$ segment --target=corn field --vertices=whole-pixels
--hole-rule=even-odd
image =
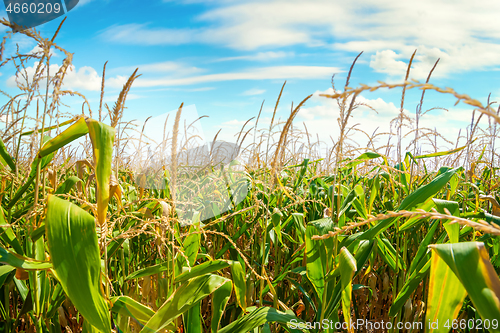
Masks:
[[[275,119],[283,84],[269,128],[242,128],[234,147],[243,160],[219,163],[204,162],[204,170],[194,170],[184,163],[189,140],[180,140],[182,103],[164,147],[171,157],[166,165],[159,163],[154,170],[137,172],[134,156],[124,156],[124,148],[131,140],[122,117],[128,93],[139,73],[133,72],[113,106],[103,105],[104,75],[99,105],[91,105],[80,92],[64,90],[63,81],[72,61],[72,54],[54,43],[58,33],[48,40],[32,28],[21,32],[38,43],[39,53],[2,55],[0,67],[11,63],[17,68],[19,94],[12,96],[2,91],[5,103],[0,110],[5,125],[0,132],[0,332],[222,332],[500,332],[500,222],[500,211],[495,143],[499,113],[489,100],[486,105],[466,95],[430,84],[433,67],[425,83],[409,80],[412,57],[403,83],[349,88],[349,78],[360,55],[354,60],[343,90],[336,90],[332,78],[333,94],[322,96],[338,102],[340,135],[326,156],[319,156],[308,134],[297,130],[292,121],[311,95],[293,107],[287,120]],[[417,144],[440,134],[417,126],[426,90],[448,95],[469,106],[474,113],[465,144],[443,151],[420,152]],[[371,148],[352,145],[349,118],[354,115],[360,93],[394,88],[402,91],[401,112],[396,121],[395,143],[375,147],[375,134],[370,136]],[[404,105],[405,93],[412,88],[423,93],[416,113],[417,127],[406,134]],[[63,112],[63,98],[82,99],[82,111]],[[55,73],[49,73],[53,49],[66,55]],[[35,62],[37,71],[30,77],[25,73],[26,66]],[[409,147],[403,147],[403,137],[415,136]],[[478,126],[481,118],[490,121],[487,130]],[[389,150],[397,151],[395,159],[389,158]],[[8,20],[0,23],[12,29]]]

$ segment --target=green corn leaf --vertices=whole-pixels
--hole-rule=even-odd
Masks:
[[[297,188],[302,181],[304,177],[307,170],[308,162],[309,164],[309,159],[304,159],[303,163],[301,164],[301,168],[299,172],[298,171],[298,175],[293,187],[293,191],[296,191]]]
[[[102,332],[92,325],[90,323],[88,320],[84,320],[82,326],[82,333],[102,333]]]
[[[452,215],[456,216],[460,216],[459,210],[459,206],[458,202],[454,201],[450,201],[437,199],[432,199],[436,205],[438,212],[445,214],[445,209],[447,209]],[[458,223],[450,224],[449,219],[448,222],[445,222],[444,225],[449,238],[451,243],[456,243],[459,241],[460,231],[460,226]]]
[[[430,198],[437,194],[448,182],[458,169],[451,169],[444,172],[438,176],[429,183],[419,188],[407,196],[400,205],[397,210],[398,211],[411,209],[415,207],[419,204],[425,202]],[[365,232],[360,236],[360,239],[372,239],[395,223],[400,218],[390,218],[381,221],[376,225]]]
[[[349,328],[351,325],[351,310],[352,288],[352,279],[357,269],[356,263],[356,259],[352,255],[347,248],[343,247],[340,252],[340,256],[339,265],[341,278],[342,294],[342,308],[345,322],[347,323]],[[351,329],[348,329],[350,333],[355,332]]]
[[[61,284],[65,292],[82,315],[92,326],[106,333],[111,331],[110,319],[107,304],[100,291],[100,281],[101,268],[100,255],[95,228],[95,219],[85,211],[72,203],[50,194],[47,201],[47,212],[45,226],[49,252],[51,256],[54,274]]]
[[[84,117],[80,117],[77,121],[61,133],[49,141],[45,143],[38,153],[38,157],[43,157],[48,155],[56,151],[60,148],[73,141],[87,134],[89,130]]]
[[[414,207],[432,197],[440,191],[448,182],[458,169],[451,169],[438,176],[429,183],[421,187],[412,193],[403,200],[397,210],[408,210],[414,208]]]
[[[47,311],[46,316],[47,318],[51,318],[54,317],[57,312],[58,307],[62,304],[65,299],[66,301],[66,296],[62,287],[60,283],[56,283],[58,284],[52,289],[52,291]]]
[[[0,247],[0,263],[6,264],[14,267],[21,268],[25,270],[44,270],[52,268],[53,265],[49,262],[41,261],[30,258],[13,253],[10,252],[4,248]]]
[[[196,305],[187,310],[185,314],[183,315],[184,319],[185,328],[186,332],[203,332],[202,322],[201,311],[201,302],[198,302]]]
[[[79,178],[76,176],[71,176],[67,178],[66,178],[64,182],[59,186],[55,192],[55,194],[68,194],[71,189],[79,182],[83,183],[83,181]]]
[[[258,327],[267,323],[276,322],[285,327],[289,326],[289,331],[294,332],[310,332],[305,329],[300,330],[300,326],[305,327],[307,324],[293,314],[293,312],[289,313],[284,313],[269,307],[261,307],[254,310],[242,317],[221,329],[218,333],[245,333],[253,330]]]
[[[370,196],[369,201],[368,214],[371,214],[373,206],[373,204],[375,200],[378,195],[380,188],[380,177],[377,175],[375,175],[372,182]]]
[[[300,237],[300,241],[303,242],[305,237],[306,229],[304,222],[304,217],[303,213],[292,213],[292,216],[296,230]]]
[[[244,268],[239,261],[231,261],[231,273],[235,291],[236,298],[238,303],[244,312],[246,309],[247,300],[246,297],[246,283],[245,272]]]
[[[0,268],[0,287],[3,286],[4,283],[9,276],[15,269],[15,267],[8,265],[1,265]]]
[[[406,167],[406,162],[402,162],[395,165],[394,168],[399,171],[396,176],[399,182],[403,185],[402,189],[403,189],[405,194],[408,194],[409,190],[409,188],[410,176]]]
[[[408,273],[409,275],[413,274],[413,273],[417,266],[421,261],[422,259],[426,254],[428,250],[428,246],[431,242],[436,230],[439,225],[439,221],[434,221],[430,227],[424,239],[420,244],[416,254],[415,255],[410,266]]]
[[[271,217],[271,220],[274,227],[276,227],[280,225],[281,220],[283,216],[283,215],[279,209],[278,208],[274,208],[273,213]]]
[[[396,260],[398,263],[398,270],[406,270],[406,265],[403,260],[398,253],[397,255],[395,248],[390,244],[389,240],[385,238],[382,239],[378,237],[376,238],[379,251],[379,254],[382,258],[391,268],[394,272],[398,271],[396,268]]]
[[[351,167],[367,161],[373,159],[381,157],[381,155],[375,152],[367,152],[362,154],[353,160],[347,163],[346,166],[347,167]]]
[[[180,267],[187,266],[189,263],[189,267],[192,267],[195,263],[199,251],[200,245],[200,241],[201,237],[200,233],[196,233],[199,229],[199,223],[198,223],[191,226],[189,230],[189,235],[184,239],[183,244],[184,253],[188,259],[188,263],[186,263],[186,259],[183,255],[178,257],[178,263]]]
[[[33,231],[30,235],[31,240],[34,242],[36,241],[45,234],[45,224],[43,223],[42,225]]]
[[[220,288],[230,280],[217,275],[204,275],[187,281],[176,290],[165,302],[158,310],[154,316],[149,320],[141,331],[141,333],[157,332],[165,327],[177,317],[196,305],[200,301]]]
[[[359,185],[356,185],[354,189],[358,197],[354,200],[352,204],[358,213],[363,219],[367,219],[368,218],[366,209],[366,205],[363,187],[358,184]]]
[[[192,267],[190,271],[186,271],[179,275],[175,277],[175,283],[179,283],[190,279],[215,272],[221,270],[230,266],[228,262],[224,260],[215,260],[211,261],[208,261],[199,265]]]
[[[351,190],[347,196],[343,201],[339,212],[339,217],[341,217],[351,206],[357,197],[358,196],[357,192],[359,192],[359,189],[355,188]],[[339,227],[343,227],[343,223],[339,222]]]
[[[347,247],[349,251],[355,253],[354,257],[357,265],[354,275],[354,277],[361,271],[371,254],[374,247],[375,242],[372,240],[368,241],[364,239],[363,241],[351,243],[349,247]],[[331,319],[337,317],[337,308],[338,304],[341,300],[342,292],[341,283],[337,283],[334,289],[329,288],[327,298],[329,300],[329,304],[325,312],[325,318],[329,318]],[[340,273],[340,267],[335,270],[339,270],[337,277]]]
[[[271,218],[272,225],[276,235],[279,241],[274,243],[278,244],[282,244],[283,243],[282,238],[282,226],[281,221],[283,217],[283,215],[279,209],[275,207],[272,215]]]
[[[217,333],[223,313],[230,297],[232,292],[233,285],[231,281],[228,281],[213,293],[212,305],[211,333]]]
[[[81,116],[75,116],[75,117],[64,122],[59,124],[48,127],[45,127],[43,132],[45,133],[45,132],[70,124],[81,118]],[[36,132],[36,133],[40,133],[42,129],[38,129],[40,130],[24,132],[20,135],[22,136],[26,136]]]
[[[17,254],[23,255],[25,253],[24,252],[18,240],[11,227],[6,225],[8,224],[5,219],[3,208],[0,207],[0,237],[4,242],[12,247]]]
[[[435,157],[444,156],[452,154],[460,151],[467,147],[468,146],[461,146],[463,147],[454,148],[456,149],[446,151],[433,153],[417,156],[414,157],[414,159],[421,159]],[[471,143],[477,140],[478,139],[474,139]]]
[[[240,228],[232,237],[232,239],[235,243],[242,235],[244,235],[246,230],[248,229],[250,225],[249,223],[244,223]],[[232,246],[231,242],[226,242],[224,246],[216,253],[215,258],[217,259],[221,257],[228,249],[232,247]]]
[[[46,311],[46,306],[48,305],[48,301],[50,294],[50,282],[45,272],[29,272],[29,278],[30,286],[36,285],[36,289],[31,291],[35,306],[35,313],[39,318],[41,313]],[[29,254],[37,260],[42,261],[46,259],[45,243],[43,238],[40,238],[33,242],[34,247],[28,246],[28,249],[32,248],[35,252]],[[27,243],[31,245],[30,242]]]
[[[331,268],[331,252],[334,248],[333,243],[333,239],[329,238],[324,240],[312,240],[312,236],[326,234],[333,229],[333,221],[329,218],[325,218],[323,219],[312,221],[307,225],[305,241],[306,245],[307,271],[307,275],[314,287],[318,295],[319,299],[322,299],[325,286],[325,278],[328,272],[328,268]]]
[[[132,273],[125,278],[125,280],[131,280],[140,278],[160,273],[164,271],[167,271],[170,267],[171,269],[171,263],[169,262],[165,262],[163,263],[147,267],[143,269],[138,270]]]
[[[422,219],[417,216],[413,216],[415,217],[410,217],[404,224],[400,226],[399,231],[404,231],[417,226],[423,223],[424,223],[425,219]],[[417,206],[416,208],[421,209],[427,211],[429,211],[436,206],[432,199],[430,199],[425,202]]]
[[[405,283],[398,294],[395,301],[391,306],[389,313],[390,317],[396,316],[408,299],[417,288],[422,281],[428,273],[431,265],[430,257],[428,261],[422,260],[413,273],[407,278]]]
[[[360,271],[361,271],[363,267],[368,259],[374,247],[375,243],[373,240],[367,241],[369,240],[364,240],[359,242],[358,246],[353,246],[356,244],[353,244],[347,248],[351,253],[355,253],[354,257],[357,264],[356,271],[355,269],[356,274]]]
[[[15,172],[16,171],[16,167],[15,163],[13,159],[8,152],[6,147],[2,139],[0,137],[0,157],[10,168],[12,172]]]
[[[110,299],[112,305],[111,310],[114,313],[121,315],[121,316],[133,318],[143,325],[146,324],[155,313],[152,309],[142,304],[127,296],[118,296]]]

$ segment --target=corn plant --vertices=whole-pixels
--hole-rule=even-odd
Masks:
[[[295,106],[286,120],[275,119],[283,84],[269,128],[242,128],[237,141],[244,160],[238,184],[230,172],[236,163],[224,167],[209,165],[201,172],[186,171],[179,162],[181,152],[190,148],[179,139],[181,106],[176,115],[171,135],[162,144],[172,150],[171,165],[162,165],[153,173],[134,174],[133,163],[122,154],[130,138],[125,130],[129,124],[122,119],[126,97],[139,71],[133,71],[113,107],[101,104],[104,93],[104,69],[99,109],[96,115],[84,95],[63,89],[62,83],[73,55],[54,43],[57,33],[49,41],[31,29],[21,32],[38,42],[41,53],[11,56],[2,64],[13,63],[18,70],[20,95],[10,97],[0,113],[8,117],[0,137],[0,330],[7,332],[244,332],[370,332],[366,323],[392,323],[388,331],[465,332],[481,327],[497,333],[500,314],[500,241],[500,205],[495,191],[498,187],[495,142],[498,111],[452,89],[443,89],[429,83],[433,67],[426,82],[408,81],[413,57],[409,60],[405,83],[349,88],[349,79],[359,54],[350,69],[343,92],[335,90],[325,97],[338,101],[340,136],[326,156],[317,155],[319,142],[311,142],[307,127],[302,132],[292,122],[311,95]],[[491,120],[487,132],[478,126],[480,118],[474,116],[464,145],[440,151],[435,143],[439,133],[417,126],[413,142],[404,150],[404,99],[411,89],[423,90],[416,116],[421,118],[424,93],[429,90],[452,95]],[[357,97],[364,92],[380,89],[403,89],[400,115],[395,120],[397,133],[389,133],[386,146],[374,146],[381,133],[369,135],[369,148],[352,145],[349,118],[356,115]],[[83,98],[83,110],[66,118],[60,109],[63,96]],[[66,55],[58,72],[50,74],[51,48]],[[21,78],[29,60],[39,63],[33,78]],[[433,150],[422,152],[419,145],[433,136]],[[399,322],[418,323],[422,326],[395,328]],[[253,142],[244,147],[245,138],[253,132]],[[239,192],[229,185],[245,186],[246,191]],[[388,156],[395,147],[398,154],[394,160]],[[221,179],[223,186],[209,187]],[[151,180],[163,186],[147,186]],[[214,201],[214,195],[229,199]]]

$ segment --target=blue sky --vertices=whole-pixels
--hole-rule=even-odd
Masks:
[[[265,100],[261,124],[268,124],[282,84],[287,81],[277,117],[288,118],[292,101],[295,105],[309,94],[316,94],[305,106],[294,122],[299,127],[305,123],[310,133],[318,133],[321,140],[331,144],[330,135],[336,140],[338,109],[335,103],[317,95],[331,89],[330,77],[335,73],[336,88],[342,88],[350,65],[359,52],[364,51],[353,72],[350,86],[355,87],[362,83],[375,85],[377,81],[402,82],[410,55],[417,49],[410,77],[421,81],[425,80],[435,61],[441,58],[430,82],[442,87],[450,86],[485,103],[489,93],[500,97],[497,76],[500,60],[500,26],[496,23],[500,5],[497,1],[482,1],[480,5],[467,1],[447,1],[423,0],[418,2],[385,0],[357,0],[353,1],[317,0],[308,1],[278,0],[259,1],[135,0],[82,0],[69,14],[55,43],[75,54],[73,59],[74,71],[68,76],[65,88],[77,90],[87,96],[94,110],[98,108],[102,69],[107,60],[105,101],[111,106],[129,75],[138,67],[140,75],[129,94],[124,120],[141,119],[174,110],[183,102],[187,105],[195,105],[199,115],[208,115],[201,121],[206,135],[210,138],[222,127],[221,137],[230,140],[247,119],[257,116],[261,103]],[[421,119],[422,126],[436,129],[453,142],[459,130],[470,123],[471,109],[465,105],[453,106],[454,99],[430,91],[426,96],[423,109],[442,107],[449,111],[432,110]],[[364,94],[359,100],[377,109],[378,114],[361,107],[355,111],[351,122],[367,132],[388,132],[390,120],[396,116],[400,106],[401,90],[385,91]],[[30,52],[35,46],[34,42],[17,34],[7,44],[6,53],[13,51],[17,42],[21,51]],[[421,95],[418,91],[409,91],[404,105],[411,118]],[[2,89],[12,91],[15,79],[6,67],[0,77]],[[51,38],[61,19],[37,27],[43,36]],[[81,101],[75,97],[73,102],[68,102],[78,113],[81,109]],[[364,137],[356,135],[357,141],[365,142]],[[62,62],[62,55],[53,60]]]

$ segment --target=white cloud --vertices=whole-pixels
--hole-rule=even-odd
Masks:
[[[166,61],[162,62],[152,63],[146,64],[142,64],[134,66],[123,67],[115,68],[114,71],[124,71],[133,72],[137,68],[139,68],[138,73],[169,73],[179,75],[183,75],[199,73],[203,71],[202,69],[182,63],[178,62],[170,61]]]
[[[67,74],[64,81],[64,85],[73,89],[80,89],[96,91],[100,90],[102,80],[98,73],[93,68],[88,66],[84,66],[76,70],[76,67],[72,65],[70,69],[71,69]]]
[[[70,65],[63,82],[63,89],[79,90],[100,91],[102,79],[94,68],[88,66],[84,66],[77,69],[74,65]],[[24,77],[18,73],[17,77],[13,75],[7,79],[7,85],[10,87],[17,87],[16,81],[25,84],[26,82]],[[26,67],[26,72],[28,76],[28,81],[32,82],[35,71],[39,62],[35,62],[33,66]],[[60,68],[58,64],[50,65],[50,74],[51,76],[55,75]],[[46,80],[43,78],[40,82],[40,87],[46,87]],[[116,80],[118,79],[110,78],[111,81]]]
[[[439,56],[441,60],[434,76],[442,76],[470,70],[482,70],[500,65],[500,43],[500,26],[492,23],[497,21],[497,14],[500,10],[500,1],[484,0],[479,7],[472,2],[464,0],[449,1],[423,0],[417,2],[385,0],[355,0],[346,2],[338,0],[314,0],[308,1],[288,0],[207,2],[208,10],[194,18],[203,26],[197,29],[169,29],[152,27],[142,24],[131,24],[111,27],[103,32],[103,37],[116,42],[149,45],[196,43],[220,45],[238,50],[254,50],[262,48],[302,45],[312,47],[329,45],[336,50],[375,53],[370,63],[375,70],[393,76],[404,76],[403,62],[407,62],[413,51],[418,49],[414,64],[413,78],[423,79]],[[180,3],[189,3],[193,0],[187,0]]]
[[[266,92],[267,91],[263,89],[259,89],[253,88],[255,89],[249,89],[242,93],[242,95],[247,96],[251,96],[260,95]]]
[[[239,0],[161,0],[166,3],[176,2],[184,4],[195,4],[202,3],[206,4],[211,3],[219,4],[226,3],[231,3]]]
[[[105,30],[100,35],[107,40],[114,42],[118,42],[127,44],[150,45],[177,45],[189,43],[197,41],[199,32],[198,30],[190,29],[178,29],[156,28],[149,28],[144,24],[140,24],[130,23],[132,24],[118,25],[114,25]]]
[[[103,99],[105,103],[106,102],[116,102],[118,99],[119,95],[117,94],[109,96],[108,96],[105,94]],[[126,99],[127,101],[137,99],[138,99],[145,97],[140,95],[128,93]]]
[[[239,60],[258,61],[266,61],[294,56],[294,52],[288,52],[278,51],[276,52],[270,51],[266,52],[260,52],[255,54],[242,56],[228,57],[218,59],[214,62],[229,61]]]
[[[221,123],[222,128],[223,127],[236,128],[240,128],[247,123],[247,120],[240,120],[235,119]],[[255,123],[253,121],[249,121],[251,122],[248,122],[247,126],[251,126]]]
[[[35,54],[40,52],[40,55],[43,51],[42,48],[41,48],[37,45],[27,54]],[[56,53],[54,48],[51,48],[50,51],[50,56],[58,56],[58,54]]]
[[[370,67],[374,69],[378,72],[382,72],[386,73],[390,75],[399,75],[403,72],[406,71],[407,65],[404,61],[398,60],[396,59],[403,58],[395,52],[391,50],[385,50],[383,51],[377,51],[376,54],[371,57]]]
[[[211,91],[217,89],[214,87],[202,87],[198,88],[167,88],[153,89],[149,91],[163,91],[167,90],[172,91],[194,92],[200,92]]]
[[[251,1],[214,9],[207,12],[198,17],[200,21],[214,24],[213,28],[207,29],[207,41],[227,46],[235,49],[250,50],[265,46],[284,46],[302,44],[314,46],[325,44],[323,38],[331,34],[328,25],[331,25],[333,12],[341,15],[343,3],[322,0],[305,2],[297,1]]]
[[[157,79],[144,79],[140,78],[135,81],[134,86],[139,87],[168,86],[197,84],[202,83],[241,80],[255,80],[278,79],[310,79],[327,78],[331,77],[332,73],[338,73],[343,71],[338,68],[334,67],[308,66],[275,66],[271,67],[264,67],[252,68],[238,72],[234,72],[211,74],[180,78],[175,78],[169,77]],[[126,77],[119,77],[111,83],[115,85],[126,81]]]
[[[169,91],[193,92],[200,92],[211,91],[217,89],[214,87],[209,87],[189,88],[179,88],[169,87],[167,88],[161,88],[147,89],[148,92]],[[114,85],[113,86],[114,88],[121,87],[124,85],[122,83],[120,87],[119,85],[119,81],[115,81]],[[135,83],[132,85],[135,86]],[[107,87],[108,83],[106,83]]]

